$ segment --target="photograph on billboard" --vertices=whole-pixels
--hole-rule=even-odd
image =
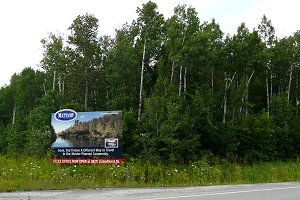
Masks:
[[[56,112],[57,113],[52,113],[51,120],[51,144],[52,154],[51,163],[69,164],[122,164],[122,155],[123,151],[122,144],[122,111],[106,111],[84,112],[79,112],[69,109],[64,109]]]

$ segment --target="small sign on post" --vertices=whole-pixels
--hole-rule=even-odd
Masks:
[[[52,113],[51,122],[51,143],[52,154],[51,163],[66,164],[122,164],[123,143],[122,130],[122,111],[108,111],[86,112],[79,112],[69,109],[64,109],[56,112],[57,113]]]

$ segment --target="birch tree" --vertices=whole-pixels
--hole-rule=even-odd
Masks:
[[[243,92],[241,98],[239,112],[239,114],[246,116],[248,115],[248,109],[251,105],[249,101],[249,89],[251,81],[253,81],[255,77],[252,76],[259,75],[265,72],[265,63],[266,63],[263,49],[263,45],[257,31],[250,32],[243,22],[238,28],[237,33],[230,39],[228,44],[229,48],[227,48],[231,51],[230,62],[233,66],[232,67],[237,73],[237,77],[235,87],[243,87]]]
[[[235,71],[233,74],[234,75],[228,75],[227,72],[224,72],[224,88],[223,105],[223,123],[227,122],[226,121],[227,109],[228,93],[228,89],[229,90],[232,83],[235,77],[236,73]]]
[[[65,76],[67,71],[66,67],[67,63],[67,59],[66,50],[65,51],[63,36],[61,35],[56,35],[52,33],[50,33],[48,37],[41,40],[42,45],[43,49],[43,58],[41,61],[41,67],[50,75],[51,73],[53,77],[52,80],[52,90],[56,90],[56,89],[58,85],[58,91],[61,93],[65,92],[64,91],[64,84]]]
[[[199,20],[197,16],[197,13],[195,9],[191,7],[187,7],[186,5],[179,5],[174,8],[174,14],[167,22],[167,28],[166,32],[167,42],[167,47],[169,50],[169,57],[172,63],[171,70],[171,74],[170,78],[172,83],[174,78],[174,74],[176,67],[179,68],[179,73],[177,72],[179,78],[178,83],[178,94],[181,95],[182,91],[186,93],[187,87],[187,77],[188,71],[186,62],[188,62],[184,57],[184,48],[188,48],[187,43],[190,39],[192,35],[199,33]]]
[[[261,39],[264,44],[266,49],[265,48],[267,58],[266,77],[265,76],[266,92],[267,112],[269,115],[270,111],[270,104],[272,103],[273,89],[273,74],[271,62],[272,56],[272,52],[271,50],[274,46],[275,34],[275,30],[270,19],[269,21],[265,15],[263,15],[261,22],[258,26],[258,32]]]
[[[220,25],[216,22],[214,18],[210,23],[205,23],[201,26],[201,30],[206,34],[207,34],[210,42],[209,50],[210,52],[207,56],[208,62],[208,66],[211,76],[211,88],[212,94],[214,93],[215,81],[215,71],[219,72],[218,71],[217,66],[219,69],[221,64],[222,66],[222,51],[224,43],[223,42],[223,36],[224,34],[220,28]]]
[[[138,31],[138,35],[136,35],[137,45],[138,47],[142,47],[141,69],[140,78],[139,96],[138,115],[138,120],[140,120],[142,113],[142,109],[143,99],[145,95],[145,88],[145,84],[151,88],[154,85],[154,79],[156,72],[157,74],[156,64],[160,49],[161,45],[161,34],[163,30],[164,19],[162,14],[161,14],[156,10],[158,9],[156,4],[150,1],[147,4],[143,4],[142,8],[138,8],[137,11],[138,17],[136,22],[133,23],[137,26]],[[151,87],[149,84],[153,84]]]

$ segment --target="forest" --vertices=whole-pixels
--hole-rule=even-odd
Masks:
[[[277,37],[271,20],[263,16],[255,29],[249,30],[243,21],[233,35],[224,33],[216,21],[200,21],[197,11],[191,6],[181,5],[175,6],[173,15],[167,19],[159,12],[156,4],[150,1],[136,9],[136,19],[115,30],[115,36],[102,35],[98,19],[92,14],[78,15],[68,28],[68,35],[50,33],[41,40],[43,57],[37,70],[27,66],[22,72],[12,76],[9,84],[0,88],[0,155],[26,155],[45,157],[49,151],[51,143],[50,124],[51,114],[63,108],[68,108],[77,111],[98,111],[123,110],[123,124],[124,154],[130,157],[138,157],[154,160],[160,160],[170,163],[187,163],[195,161],[206,155],[235,159],[240,162],[248,163],[279,160],[283,161],[299,159],[300,153],[300,118],[299,114],[300,92],[300,31],[295,30],[295,34],[282,38]]]

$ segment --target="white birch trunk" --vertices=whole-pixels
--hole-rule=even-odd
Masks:
[[[45,83],[44,81],[43,85],[44,95],[48,94],[47,93]]]
[[[225,83],[224,93],[223,102],[224,102],[223,109],[223,123],[227,122],[226,121],[227,109],[227,97],[229,87],[230,89],[230,85],[231,85],[233,80],[234,80],[236,72],[235,72],[230,80],[229,85],[228,82],[229,79],[226,72],[224,73],[225,81],[224,79]]]
[[[298,80],[299,82],[298,77],[297,75],[296,86],[296,115],[298,118],[298,107],[299,103],[298,92],[298,83],[299,85]]]
[[[245,98],[246,102],[248,102],[249,92],[249,84],[253,76],[255,71],[253,71],[249,78],[247,82],[246,89],[246,93]],[[245,112],[245,116],[248,116],[248,107],[246,107]]]
[[[180,73],[179,77],[180,75],[179,80],[179,95],[181,95],[182,85],[182,64],[180,67]]]
[[[12,124],[15,124],[16,116],[16,103],[15,101],[13,109],[13,113]]]
[[[212,95],[214,92],[214,67],[212,67],[211,76],[211,85]]]
[[[288,97],[287,96],[288,99],[288,103],[290,99],[290,90],[291,86],[292,76],[293,67],[292,64],[290,68],[289,79],[288,89],[287,93]]]
[[[171,72],[171,82],[172,84],[174,73],[174,60],[172,65]]]
[[[270,105],[272,105],[273,91],[273,74],[271,70],[270,72]],[[271,111],[271,106],[270,108],[270,113]]]
[[[88,109],[88,94],[89,90],[87,89],[89,89],[88,86],[88,75],[87,77],[88,69],[86,65],[85,70],[85,92],[84,107],[86,112]]]
[[[269,87],[268,76],[266,76],[266,91],[267,105],[267,113],[269,117],[270,111],[270,102]]]
[[[62,82],[62,93],[66,92],[65,91],[65,85],[63,80]]]
[[[54,71],[53,78],[53,84],[51,85],[53,85],[52,89],[55,90],[55,86],[56,78],[56,71]]]
[[[254,70],[248,79],[248,75],[246,78],[246,83],[244,92],[242,98],[241,102],[243,103],[244,102],[248,102],[248,94],[249,84],[254,74]],[[248,109],[246,106],[245,111],[245,116],[249,115],[248,114]],[[241,113],[242,111],[243,105],[241,105],[240,110]]]
[[[185,67],[184,76],[184,92],[186,92],[187,86],[187,67]]]
[[[224,101],[223,110],[223,123],[227,122],[226,121],[227,105],[227,92],[228,84],[228,80],[226,72],[224,74],[225,79],[224,80],[225,84],[224,91],[223,103]]]
[[[62,88],[61,79],[61,75],[58,76],[58,81],[59,93],[62,93]]]
[[[146,43],[146,37],[144,40],[143,56],[142,61],[141,72],[140,85],[139,98],[139,102],[138,117],[138,121],[140,121],[142,112],[142,99],[143,85],[144,71],[145,59]]]

